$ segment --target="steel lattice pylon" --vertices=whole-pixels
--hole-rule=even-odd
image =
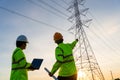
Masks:
[[[83,71],[85,74],[86,75],[82,74],[82,77],[79,77],[78,80],[105,80],[103,75],[101,71],[97,61],[95,57],[94,53],[91,47],[85,32],[83,26],[86,26],[86,22],[87,24],[90,20],[91,22],[91,19],[89,19],[85,21],[83,21],[81,20],[82,16],[85,16],[86,14],[86,10],[87,12],[88,8],[85,8],[79,9],[80,4],[82,6],[83,6],[85,2],[85,0],[73,0],[71,3],[70,7],[67,10],[71,12],[72,12],[73,9],[73,15],[71,17],[70,16],[68,20],[72,21],[74,23],[74,27],[73,25],[69,30],[69,31],[73,30],[74,35],[75,33],[75,38],[78,38],[79,40],[77,47],[75,50],[75,53],[76,65],[78,69],[79,70]]]

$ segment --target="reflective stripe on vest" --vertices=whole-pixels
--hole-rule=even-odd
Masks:
[[[17,61],[15,61],[14,55],[21,49],[17,49],[19,50],[14,51],[13,56],[13,60],[12,65],[17,64],[19,64],[23,59],[24,61],[25,57],[22,58]],[[12,68],[12,70],[25,69],[25,68],[27,64],[27,63],[22,67],[20,67]]]
[[[57,62],[62,63],[66,63],[74,61],[74,59],[70,59],[72,60],[62,61],[57,60]]]
[[[59,56],[63,56],[61,57],[66,58],[70,56],[74,56],[71,54],[65,56],[61,54],[62,55],[57,55]]]
[[[74,59],[70,59],[72,60],[61,61],[57,60],[57,62],[62,63],[66,63],[74,61]],[[63,56],[61,57],[66,58],[72,56],[74,55],[72,54],[71,54],[64,56],[63,54],[59,54],[58,56]],[[59,48],[62,52],[63,53],[64,53],[63,49],[59,47],[56,48]]]
[[[24,69],[25,69],[25,68],[27,64],[26,62],[25,66],[21,67],[12,68],[12,70]]]
[[[17,64],[26,58],[25,57],[21,58],[21,59],[17,61],[13,61],[12,64]]]

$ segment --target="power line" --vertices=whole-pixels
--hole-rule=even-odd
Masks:
[[[97,27],[96,28],[98,28],[97,30],[102,31],[99,28],[102,28],[103,26],[98,22],[98,20],[93,16],[92,13],[89,12],[91,15],[95,20],[98,24],[100,27],[99,28]],[[107,35],[107,33],[104,31],[101,32],[102,37],[111,43],[111,41],[105,37],[105,35],[104,34],[106,34]],[[116,41],[111,38],[112,41],[115,42]],[[113,51],[114,49],[111,47],[111,48],[109,47],[110,49],[112,48]],[[107,43],[106,44],[108,46]],[[105,43],[105,41],[104,42]],[[101,25],[101,26],[100,26]],[[102,38],[101,38],[102,39]],[[117,42],[118,43],[118,42]],[[113,46],[113,45],[112,45]],[[118,50],[119,50],[119,49]]]
[[[92,36],[90,36],[90,35],[88,36],[89,38],[88,39],[91,39],[93,42],[96,42],[96,43],[94,43],[95,44],[98,45],[96,41],[93,41],[95,39],[95,37],[97,38],[100,39],[101,42],[103,43],[105,43],[104,45],[105,45],[105,47],[109,48],[111,50],[114,52],[114,49],[111,49],[111,46],[106,43],[106,41],[100,37],[99,35],[96,34],[92,29],[90,32],[92,32],[92,34],[94,34],[95,36],[92,37]],[[103,58],[107,61],[111,60],[113,62],[117,61],[115,60],[117,56],[119,60],[119,55],[113,55],[112,57],[108,57],[106,58],[106,57],[104,53],[105,51],[103,50],[101,52],[96,52],[101,54],[99,54],[99,57],[100,59]],[[96,45],[95,47],[97,47]],[[102,46],[101,48],[103,48]],[[100,58],[100,57],[102,57]],[[93,37],[94,37],[94,38]],[[100,45],[99,46],[100,46]],[[109,48],[110,47],[110,48]],[[95,50],[95,49],[94,49]],[[103,54],[102,54],[103,53]],[[110,55],[110,54],[109,54]],[[115,59],[114,59],[115,58]],[[102,61],[102,60],[101,60]],[[105,61],[104,62],[105,62]],[[107,64],[108,64],[108,63]]]
[[[50,5],[44,1],[42,0],[37,0],[40,2],[52,9],[58,12],[66,17],[70,17],[69,16],[57,9]]]
[[[102,28],[103,26],[94,16],[89,10],[89,14],[94,18],[96,22],[100,27],[98,28],[100,28],[103,30],[105,29],[103,29]],[[101,33],[101,34],[105,39],[105,35],[104,34],[108,35],[106,34],[109,34],[105,32],[107,31],[102,31]],[[111,38],[111,40],[115,42],[116,41]],[[100,30],[101,31],[100,29],[97,30]],[[109,41],[110,41],[110,40],[109,39]],[[118,42],[117,41],[117,43],[118,43]]]
[[[30,0],[25,0],[28,1],[30,3],[31,3],[36,6],[40,7],[53,14],[63,19],[64,18],[66,18],[62,16],[60,15],[59,15],[52,11],[47,8],[46,8],[39,4],[34,1]]]
[[[106,41],[104,39],[106,39],[107,41],[112,42],[110,40],[107,39],[106,38],[104,34],[104,32],[106,35],[107,33],[105,33],[105,31],[103,31],[101,32],[102,37],[98,36],[95,32],[93,32],[93,30],[90,31],[97,37],[102,40],[101,41],[103,41],[104,45],[106,45],[110,50],[113,50],[114,52],[118,53],[118,52],[116,52],[115,48],[111,47],[109,44],[106,43]],[[88,11],[89,13],[94,19],[99,26],[101,26],[98,28],[98,27],[96,27],[97,28],[97,30],[102,31],[99,28],[102,28],[103,26],[99,22],[93,15],[90,11]],[[112,37],[111,40],[115,42],[115,40],[113,40]],[[82,5],[83,7],[86,8],[84,5]],[[119,50],[118,48],[117,50]],[[112,45],[112,46],[114,46]],[[103,37],[103,38],[102,38]]]
[[[107,41],[105,41],[92,30],[91,31],[97,38],[98,36],[98,40],[99,38],[104,44],[105,45],[111,50],[115,52],[118,57],[118,52],[116,52],[116,50],[110,46],[110,45],[105,42]]]
[[[60,7],[66,10],[67,9],[55,1],[54,0],[50,0],[59,6]]]
[[[28,16],[22,14],[17,12],[4,7],[0,6],[0,9],[4,10],[11,13],[25,18],[32,21],[42,24],[55,29],[60,30],[67,32],[66,30],[62,29],[52,25],[46,23],[39,20],[37,20]]]
[[[67,6],[68,4],[66,1],[62,0],[60,1],[63,1],[63,4],[64,2]]]

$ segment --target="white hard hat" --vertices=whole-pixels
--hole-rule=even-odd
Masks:
[[[18,36],[16,41],[19,41],[28,43],[27,37],[25,35],[21,35],[19,36]]]

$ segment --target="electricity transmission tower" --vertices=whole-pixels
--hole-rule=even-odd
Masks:
[[[67,19],[75,24],[68,30],[70,31],[74,32],[72,33],[75,34],[75,38],[78,38],[79,40],[77,47],[75,50],[76,65],[78,69],[79,70],[80,70],[86,74],[82,74],[81,78],[80,76],[78,80],[105,80],[100,68],[97,62],[96,58],[89,42],[84,29],[83,26],[88,27],[87,24],[93,19],[89,19],[85,20],[84,17],[86,17],[86,13],[89,8],[85,8],[84,6],[85,0],[72,0],[71,4],[67,10],[72,13],[72,16]]]

